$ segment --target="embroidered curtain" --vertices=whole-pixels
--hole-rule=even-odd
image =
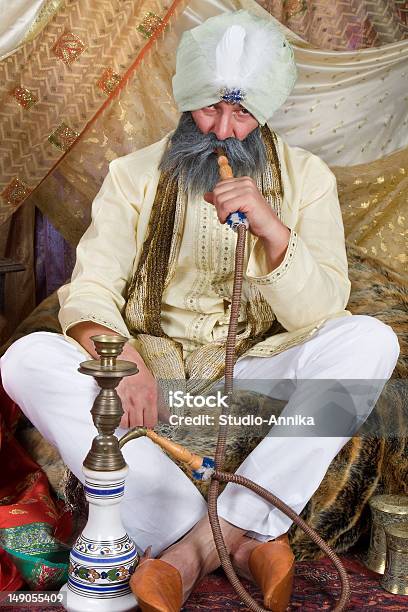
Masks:
[[[321,49],[342,50],[351,50],[372,47],[379,47],[408,37],[408,8],[406,0],[334,0],[330,2],[323,0],[258,0],[259,4],[268,11],[279,21],[291,30],[316,47]]]
[[[2,113],[0,123],[0,256],[13,257],[26,265],[26,271],[7,275],[5,284],[7,325],[2,321],[1,339],[5,340],[15,327],[32,309],[35,303],[35,287],[33,271],[33,232],[26,231],[34,222],[34,205],[43,192],[32,193],[42,180],[47,190],[60,175],[59,163],[81,133],[86,130],[90,138],[90,124],[102,114],[109,119],[113,112],[121,114],[121,100],[111,103],[122,89],[126,89],[128,81],[151,48],[171,33],[171,22],[177,10],[183,10],[186,0],[80,0],[65,0],[37,37],[23,45],[0,63],[0,106]],[[65,220],[78,240],[89,217],[89,204],[84,203],[94,195],[112,157],[131,150],[121,146],[129,126],[123,123],[121,133],[117,132],[112,140],[108,124],[103,149],[97,152],[99,140],[91,145],[91,155],[84,161],[80,152],[78,159],[68,160],[65,170],[68,180],[63,187],[59,183],[58,194],[52,194],[54,207],[67,212]],[[76,168],[83,163],[86,168],[81,176],[76,175]],[[82,209],[75,201],[77,195],[82,199]],[[139,107],[137,117],[140,125],[143,118]],[[15,236],[11,242],[11,225]]]

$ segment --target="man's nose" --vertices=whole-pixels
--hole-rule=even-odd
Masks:
[[[216,118],[214,126],[212,131],[214,132],[218,140],[223,140],[234,136],[233,125],[233,117],[226,113],[222,113]]]

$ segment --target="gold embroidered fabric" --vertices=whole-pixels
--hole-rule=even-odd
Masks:
[[[39,35],[0,63],[0,92],[2,99],[2,141],[0,147],[0,225],[22,204],[23,198],[11,205],[3,195],[15,179],[27,186],[26,195],[33,191],[72,146],[78,137],[103,109],[107,94],[98,86],[107,68],[124,76],[107,95],[112,96],[125,82],[173,16],[174,12],[185,4],[185,0],[137,0],[125,3],[120,0],[87,0],[86,4],[75,0],[63,3]],[[19,101],[13,93],[17,88],[28,91],[35,104],[25,105],[23,113]],[[148,37],[138,29],[149,14],[157,16],[154,25],[151,19]]]
[[[174,59],[171,53],[160,54],[154,36],[147,39],[136,29],[150,10],[164,19],[169,14],[169,22],[160,45],[171,36],[170,48],[174,48],[177,40],[171,27],[170,8],[182,9],[186,2],[137,0],[130,2],[115,0],[81,2],[73,0],[59,9],[38,36],[0,63],[0,101],[2,113],[0,124],[0,184],[0,256],[13,258],[27,266],[27,272],[7,275],[5,286],[5,318],[0,317],[0,336],[3,342],[35,305],[34,262],[34,205],[42,206],[52,222],[72,244],[76,244],[89,223],[91,203],[106,173],[109,161],[155,139],[174,125],[177,115],[169,93],[170,66]],[[88,47],[71,65],[67,65],[50,51],[65,31],[73,31]],[[93,118],[94,123],[70,151],[63,150],[68,141],[61,141],[62,149],[47,139],[63,123],[78,132]],[[25,91],[25,100],[37,101],[30,109],[24,108],[13,95],[17,87]],[[151,112],[155,96],[164,101],[162,112],[156,112],[154,122]],[[43,182],[38,190],[27,199],[36,177]],[[126,80],[119,94],[114,85],[119,85],[117,75]],[[45,174],[63,157],[63,162],[44,179]],[[133,80],[130,69],[136,74],[143,67],[142,75]],[[30,212],[31,223],[20,221]],[[23,202],[27,211],[17,215]],[[156,63],[148,64],[151,55],[156,56]],[[110,105],[99,111],[109,101]]]
[[[336,174],[347,240],[358,246],[363,253],[377,258],[401,272],[408,273],[408,217],[407,204],[408,182],[408,149],[404,149],[374,162],[348,167],[332,167],[332,171]]]
[[[343,0],[328,1],[324,0],[258,0],[259,4],[294,32],[317,47],[324,49],[360,49],[370,47],[377,47],[403,39],[408,37],[408,17],[406,0],[371,0],[367,1]]]

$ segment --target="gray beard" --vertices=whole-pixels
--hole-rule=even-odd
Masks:
[[[184,189],[194,196],[203,196],[205,192],[211,192],[220,179],[218,163],[215,151],[216,147],[222,147],[225,152],[233,171],[235,177],[244,176],[254,177],[265,170],[267,159],[266,150],[259,127],[255,129],[242,141],[235,138],[228,138],[224,140],[218,140],[214,133],[203,134],[196,125],[190,112],[184,112],[181,116],[179,123],[160,162],[159,169],[169,173],[171,178],[176,179],[181,178]]]

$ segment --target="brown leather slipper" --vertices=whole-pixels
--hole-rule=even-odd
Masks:
[[[290,601],[293,585],[293,580],[295,564],[295,558],[291,549],[287,535],[284,534],[277,539],[258,545],[251,553],[248,562],[249,568],[254,579],[262,591],[264,598],[264,607],[275,612],[285,612]]]
[[[146,559],[137,567],[130,580],[130,587],[137,599],[138,605],[142,612],[179,612],[182,605],[183,592],[181,576],[177,569],[168,563],[160,559]]]

